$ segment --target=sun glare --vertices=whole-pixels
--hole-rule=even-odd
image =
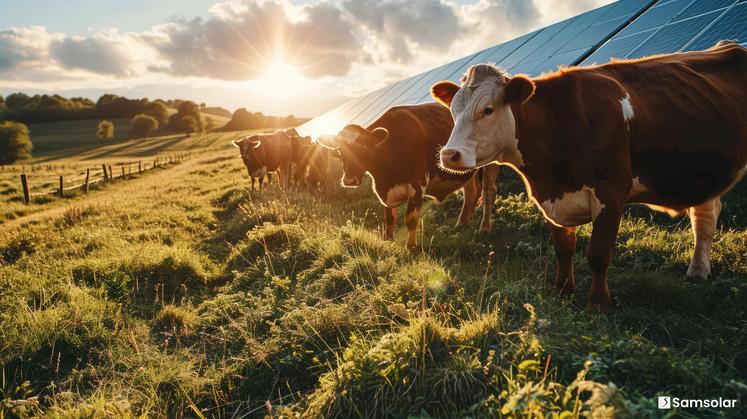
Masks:
[[[281,60],[274,60],[267,65],[263,75],[257,79],[249,83],[252,90],[265,96],[271,99],[279,100],[283,100],[301,95],[310,88],[312,81],[306,77],[293,65]]]

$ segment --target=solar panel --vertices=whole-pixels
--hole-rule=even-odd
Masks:
[[[604,63],[613,58],[629,58],[661,53],[709,48],[722,39],[737,40],[747,46],[747,0],[621,0],[524,35],[397,82],[364,96],[352,100],[298,127],[299,134],[315,136],[335,133],[347,123],[355,123],[365,126],[391,106],[407,103],[422,103],[430,100],[429,88],[436,81],[447,79],[457,82],[469,66],[477,63],[492,62],[514,73],[520,72],[535,75],[556,69],[561,65]]]
[[[747,26],[741,4],[746,0],[715,0],[711,1],[691,0],[675,0],[671,1],[660,1],[589,56],[582,64],[603,63],[612,58],[635,58],[662,53],[709,48],[722,39],[743,39],[747,37]]]
[[[738,42],[747,43],[747,0],[742,0],[739,4],[733,5],[728,9],[703,33],[696,38],[693,42],[686,46],[685,50],[697,50],[707,48],[714,45],[721,40],[737,40]]]

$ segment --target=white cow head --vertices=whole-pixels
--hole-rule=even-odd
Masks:
[[[531,80],[523,76],[510,77],[492,64],[480,64],[471,66],[463,78],[461,87],[450,81],[441,81],[431,86],[431,94],[437,101],[450,109],[455,122],[454,128],[447,143],[440,152],[441,165],[448,170],[464,171],[489,164],[495,161],[501,161],[506,152],[517,150],[517,143],[514,117],[511,104],[522,104],[529,100],[534,93],[535,85]]]

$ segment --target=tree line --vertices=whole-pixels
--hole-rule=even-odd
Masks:
[[[309,119],[292,116],[267,116],[259,112],[251,112],[242,107],[232,114],[224,108],[212,107],[186,100],[167,100],[131,99],[112,94],[104,94],[95,102],[89,99],[80,97],[66,98],[59,95],[36,95],[32,96],[22,93],[13,93],[4,98],[0,95],[0,165],[30,158],[33,147],[27,124],[73,120],[101,119],[96,129],[96,135],[103,143],[114,138],[114,125],[109,119],[131,119],[129,135],[133,138],[143,138],[156,131],[183,133],[187,135],[198,132],[211,131],[230,131],[281,128],[299,125]],[[217,127],[212,116],[231,117],[230,121],[222,127]]]
[[[204,112],[216,115],[231,116],[229,111],[219,107],[208,107],[203,103],[198,105],[193,102],[182,100],[165,100],[157,99],[152,101],[146,98],[132,99],[112,94],[104,94],[95,103],[91,99],[76,97],[68,98],[58,95],[36,95],[30,96],[21,92],[11,94],[4,98],[0,95],[0,120],[12,120],[29,124],[45,122],[52,122],[72,120],[93,119],[131,118],[139,114],[146,114],[156,118],[162,126],[168,122],[169,108],[174,108],[178,109],[181,104],[186,102]]]

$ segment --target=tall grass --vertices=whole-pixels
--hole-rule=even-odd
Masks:
[[[739,190],[727,203],[727,219],[714,247],[714,282],[692,284],[682,280],[691,248],[689,225],[632,209],[624,220],[610,280],[614,306],[608,316],[591,316],[582,311],[590,275],[581,254],[590,230],[580,229],[576,267],[579,290],[567,300],[550,297],[548,280],[554,276],[554,258],[544,222],[509,175],[493,214],[495,227],[489,235],[476,234],[476,225],[456,230],[452,226],[460,204],[458,195],[424,210],[422,246],[416,253],[404,249],[404,231],[399,231],[394,243],[381,240],[378,230],[380,206],[366,187],[356,190],[329,189],[313,195],[299,187],[288,193],[273,188],[251,195],[243,168],[231,152],[217,149],[176,167],[142,178],[137,187],[115,184],[94,201],[72,202],[66,210],[25,228],[0,234],[0,413],[12,417],[49,416],[259,417],[263,416],[332,417],[657,417],[656,396],[746,398],[747,272],[745,265],[747,235],[737,213],[747,206]],[[743,402],[736,410],[673,412],[693,416],[745,416]]]

